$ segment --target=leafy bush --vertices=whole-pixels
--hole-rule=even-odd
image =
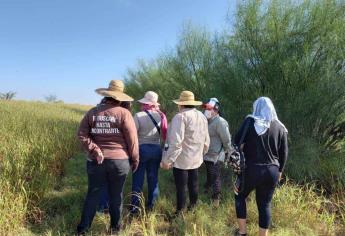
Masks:
[[[345,186],[345,178],[337,166],[345,162],[342,153],[344,149],[339,148],[345,137],[345,30],[343,26],[345,22],[345,3],[341,1],[251,1],[242,1],[238,6],[236,21],[231,32],[225,32],[212,35],[204,28],[187,25],[183,30],[176,48],[159,56],[156,60],[150,63],[141,62],[137,68],[129,71],[126,79],[128,93],[138,98],[148,90],[154,90],[159,94],[162,107],[170,114],[177,109],[171,100],[178,97],[181,90],[192,90],[198,100],[216,96],[222,104],[224,117],[229,121],[231,132],[235,133],[246,114],[251,112],[253,101],[260,96],[269,96],[275,104],[280,120],[288,127],[291,152],[288,171],[291,177],[298,181],[306,179],[318,181],[325,185],[329,184],[327,175],[331,172],[341,186]]]

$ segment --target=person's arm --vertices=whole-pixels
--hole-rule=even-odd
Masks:
[[[137,113],[136,113],[133,118],[134,120],[135,126],[137,130],[138,132],[140,127],[138,117]]]
[[[127,144],[128,151],[130,159],[131,159],[132,171],[135,172],[138,166],[139,162],[139,148],[137,132],[134,120],[129,111],[124,112],[124,116],[122,128],[124,137]]]
[[[250,125],[249,122],[251,122],[250,118],[251,119],[252,118],[247,117],[243,122],[239,130],[236,134],[234,140],[234,144],[237,146],[239,146],[240,140],[245,129],[246,124],[248,123],[248,125]],[[243,141],[245,144],[245,137]]]
[[[283,131],[282,133],[280,146],[279,149],[279,172],[282,173],[284,169],[285,165],[288,155],[288,143],[287,132]]]
[[[184,139],[185,128],[185,124],[184,124],[182,115],[180,114],[176,114],[171,123],[170,129],[168,133],[168,142],[167,142],[169,146],[167,151],[162,160],[163,164],[171,166],[174,163],[182,151],[182,143]]]
[[[93,160],[94,159],[100,159],[103,155],[101,151],[101,150],[96,143],[94,143],[90,135],[90,132],[91,126],[89,122],[90,112],[86,113],[81,122],[77,133],[78,138],[84,150],[89,153]]]
[[[223,147],[225,152],[230,152],[232,148],[231,145],[231,136],[229,130],[228,124],[225,120],[221,120],[217,126],[217,133],[219,136],[221,140],[222,144]]]
[[[205,123],[205,127],[204,129],[206,134],[205,137],[205,141],[203,151],[203,155],[205,156],[209,149],[210,141],[210,139],[208,129],[208,124],[207,119]]]
[[[167,137],[168,124],[167,119],[164,113],[161,112],[160,114],[161,116],[161,135],[163,142],[165,142]]]

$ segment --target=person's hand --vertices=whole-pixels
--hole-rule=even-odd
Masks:
[[[236,179],[233,184],[233,188],[235,195],[238,195],[240,190],[240,188],[241,180],[239,176],[237,176]]]
[[[166,162],[161,162],[160,165],[161,168],[166,170],[170,170],[168,169],[172,168],[172,163],[170,164],[164,163]]]
[[[235,183],[233,185],[233,189],[235,194],[238,195],[239,190]]]
[[[278,179],[279,183],[281,181],[282,177],[282,172],[279,172]]]
[[[97,155],[96,159],[98,164],[102,164],[104,159],[104,158],[103,154],[101,150],[99,150],[98,152],[97,150]]]
[[[137,162],[132,162],[131,165],[132,173],[136,172],[136,171],[138,168],[139,163]]]

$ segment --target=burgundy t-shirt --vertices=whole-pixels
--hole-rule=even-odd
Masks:
[[[97,151],[101,150],[105,159],[126,159],[131,158],[133,162],[139,161],[139,153],[137,132],[134,121],[130,112],[126,109],[110,103],[102,103],[88,111],[82,120],[78,132],[78,137],[82,145],[89,155],[89,158],[94,159],[98,156]]]

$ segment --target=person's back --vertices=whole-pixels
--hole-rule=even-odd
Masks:
[[[171,131],[172,133],[177,131],[177,128],[181,132],[183,132],[183,139],[174,141],[168,140],[176,146],[182,145],[182,149],[180,154],[177,158],[175,164],[174,162],[174,167],[185,169],[192,169],[200,167],[203,161],[203,159],[205,140],[208,140],[208,125],[206,117],[199,111],[194,108],[187,108],[182,110],[182,111],[175,115],[171,123]],[[172,148],[169,142],[169,149]]]
[[[142,111],[135,114],[134,119],[137,129],[138,133],[139,145],[144,144],[160,144],[160,134],[156,128],[155,124],[154,124],[149,116],[145,111]],[[153,118],[157,123],[158,127],[162,126],[161,125],[161,115],[156,111],[149,111]]]
[[[211,190],[212,192],[212,199],[214,207],[219,207],[221,191],[221,171],[222,163],[225,157],[225,153],[229,153],[232,148],[231,143],[231,137],[228,123],[221,115],[221,106],[219,100],[214,97],[209,99],[203,103],[204,115],[208,121],[208,130],[210,139],[210,143],[208,151],[204,156],[204,162],[206,169],[206,181],[204,187],[204,192],[207,193]]]
[[[85,123],[86,126],[82,125],[79,131],[79,136],[83,142],[83,137],[87,135],[84,133],[90,131],[90,137],[97,146],[101,149],[105,159],[127,159],[133,155],[133,153],[127,153],[132,151],[127,147],[131,145],[131,140],[136,140],[136,134],[132,132],[128,132],[128,122],[125,120],[131,117],[130,112],[126,109],[119,106],[115,106],[111,104],[101,103],[101,104],[91,109],[86,115],[82,123]],[[129,136],[133,136],[133,139],[129,139]],[[134,126],[129,128],[133,130]],[[85,144],[88,145],[87,141]]]
[[[271,219],[271,203],[275,189],[281,177],[287,157],[288,151],[287,130],[283,124],[279,121],[276,111],[272,102],[268,97],[260,97],[253,103],[253,113],[247,116],[235,138],[235,145],[243,147],[246,166],[243,173],[238,177],[235,186],[234,184],[236,213],[239,226],[237,235],[246,235],[246,220],[247,216],[246,207],[246,199],[251,191],[255,190],[256,194],[256,200],[259,216],[259,235],[267,235]],[[241,142],[241,137],[245,134],[243,142]]]
[[[141,201],[138,196],[142,193],[143,183],[144,185],[145,173],[147,177],[147,209],[152,209],[156,200],[157,200],[159,194],[158,179],[158,171],[162,155],[162,152],[160,142],[162,136],[163,141],[166,137],[167,125],[167,120],[165,114],[160,111],[158,100],[158,94],[152,91],[148,91],[142,99],[138,100],[141,105],[141,111],[135,114],[134,120],[137,130],[139,141],[139,145],[140,163],[137,171],[132,175],[132,192],[133,192],[131,204],[131,213],[134,214],[138,213]]]
[[[176,213],[178,213],[185,207],[186,199],[185,191],[188,186],[189,198],[189,207],[193,207],[197,203],[198,197],[198,169],[203,161],[203,155],[208,151],[209,143],[208,126],[206,118],[201,112],[194,108],[202,104],[200,101],[195,101],[194,94],[190,91],[182,91],[178,100],[173,101],[178,105],[179,111],[174,117],[169,127],[168,137],[165,147],[165,152],[160,166],[165,169],[170,169],[172,166],[176,189]]]
[[[208,128],[210,139],[210,146],[208,151],[204,157],[204,160],[214,162],[218,160],[218,156],[222,153],[221,152],[227,151],[228,152],[231,148],[231,138],[228,127],[228,122],[222,117],[218,115],[210,120],[209,121]],[[226,139],[226,143],[225,145],[223,144],[224,140],[221,138]]]
[[[88,190],[85,198],[80,222],[77,227],[77,235],[85,235],[92,223],[100,197],[101,190],[108,189],[109,197],[110,231],[115,233],[119,231],[121,227],[121,217],[123,198],[123,190],[125,181],[130,168],[135,172],[139,163],[139,151],[137,135],[134,121],[130,112],[126,109],[121,107],[121,102],[128,102],[134,100],[124,92],[124,85],[122,81],[118,80],[112,80],[109,84],[108,88],[101,88],[94,90],[104,97],[99,105],[88,111],[81,121],[78,132],[78,137],[83,147],[88,155],[86,166],[88,178]]]
[[[248,116],[237,134],[235,138],[235,144],[239,145],[238,144],[244,129],[245,124],[249,122],[248,129],[243,142],[245,143],[243,151],[245,155],[247,165],[275,165],[280,167],[280,173],[285,163],[286,152],[288,151],[287,142],[287,133],[284,126],[277,120],[271,121],[270,127],[263,135],[258,135],[255,129],[254,124],[254,119]]]

